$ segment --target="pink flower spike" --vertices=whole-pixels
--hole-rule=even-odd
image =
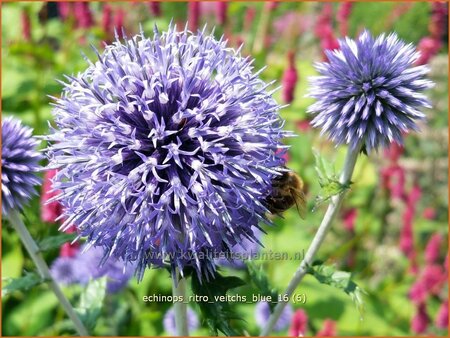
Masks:
[[[295,337],[299,337],[304,336],[307,330],[308,318],[308,317],[305,311],[301,309],[298,309],[294,314],[292,318],[291,325],[289,329],[289,336]]]
[[[325,337],[336,336],[337,332],[336,331],[336,322],[330,319],[325,319],[327,320],[324,320],[322,329],[315,335],[318,337]]]
[[[420,304],[426,301],[428,294],[427,290],[425,286],[421,281],[422,280],[417,280],[412,286],[410,289],[408,296],[411,301],[416,304]]]
[[[116,12],[114,18],[114,27],[119,37],[119,38],[123,38],[123,34],[122,29],[124,28],[125,14],[126,14],[124,10],[121,8],[119,8]]]
[[[436,209],[432,207],[428,207],[423,210],[423,214],[422,214],[425,219],[430,220],[434,220],[436,217]]]
[[[31,23],[30,16],[27,10],[23,9],[21,13],[22,34],[22,35],[25,41],[30,41],[31,39]]]
[[[56,223],[56,219],[62,214],[62,208],[61,204],[57,201],[47,202],[52,198],[58,195],[60,191],[52,191],[52,178],[56,175],[57,171],[56,169],[50,169],[45,172],[40,203],[41,205],[41,220],[45,222],[52,223]]]
[[[425,259],[427,264],[432,264],[436,263],[440,256],[440,248],[443,241],[443,239],[440,233],[436,233],[431,236],[426,246],[425,253]]]
[[[424,302],[418,306],[416,314],[413,318],[411,322],[411,328],[415,333],[420,334],[425,332],[429,324],[430,320],[426,310],[426,306]]]
[[[227,15],[228,3],[225,1],[218,1],[216,4],[216,13],[217,21],[220,25],[224,25],[226,23],[227,19]]]
[[[385,154],[389,159],[389,160],[395,163],[397,162],[403,153],[404,151],[404,147],[395,142],[394,142],[385,150]]]
[[[438,328],[442,329],[446,329],[448,328],[449,320],[449,316],[448,299],[441,304],[441,305],[438,311],[438,313],[435,320],[435,324]]]
[[[162,12],[161,11],[161,3],[157,1],[150,1],[148,4],[150,11],[153,15],[157,17],[161,16]]]
[[[73,4],[68,2],[59,2],[57,3],[58,13],[60,17],[63,21],[67,19],[71,13],[72,7]]]
[[[188,26],[190,31],[195,32],[197,31],[199,26],[200,8],[200,2],[195,1],[192,1],[188,2]]]
[[[357,216],[357,209],[355,208],[351,208],[345,212],[343,216],[343,220],[344,226],[347,231],[352,232],[354,231],[354,227]]]
[[[102,14],[102,28],[104,33],[108,36],[112,35],[113,33],[113,26],[112,28],[113,22],[112,23],[113,18],[112,17],[113,13],[112,8],[109,4],[105,3],[103,7]]]
[[[288,66],[283,75],[282,80],[282,85],[283,89],[282,93],[283,99],[285,103],[291,103],[294,99],[295,90],[298,79],[297,70],[295,66],[295,54],[292,50],[288,54]]]
[[[76,21],[76,26],[79,28],[87,28],[92,27],[94,23],[92,14],[88,2],[75,2],[73,3],[74,9],[74,13]]]

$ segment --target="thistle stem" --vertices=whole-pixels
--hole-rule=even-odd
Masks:
[[[179,298],[177,299],[182,301],[174,302],[175,322],[177,336],[187,336],[189,335],[187,319],[187,315],[186,292],[186,279],[183,277],[177,281],[179,275],[178,271],[173,275],[172,280],[172,284],[173,296]]]
[[[81,336],[89,336],[88,332],[84,325],[68,300],[52,277],[48,266],[43,258],[38,246],[31,236],[28,230],[24,224],[17,211],[13,210],[8,215],[11,224],[16,231],[36,266],[41,278],[46,281],[64,309],[69,318],[71,319],[77,332]]]
[[[291,298],[295,290],[300,283],[307,272],[308,268],[312,263],[315,255],[319,249],[327,233],[330,228],[335,217],[338,213],[342,204],[344,198],[345,192],[341,192],[340,194],[333,196],[322,221],[304,257],[284,293],[287,299]],[[349,149],[346,155],[344,166],[339,181],[341,184],[345,185],[349,184],[353,173],[357,158],[361,148],[361,142],[360,145],[353,149]],[[279,318],[287,303],[288,302],[280,301],[276,306],[266,325],[263,329],[260,336],[267,336],[271,331]]]

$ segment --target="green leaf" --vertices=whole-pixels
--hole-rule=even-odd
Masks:
[[[313,209],[317,208],[319,205],[328,200],[333,196],[344,192],[350,188],[350,184],[341,184],[335,172],[334,166],[328,161],[323,157],[320,154],[317,150],[313,150],[314,155],[316,164],[315,163],[315,168],[317,173],[321,190],[320,194],[316,197],[316,201],[315,205]]]
[[[197,302],[208,327],[209,327],[211,334],[217,336],[219,331],[228,336],[241,336],[244,334],[231,326],[231,321],[237,319],[243,320],[233,312],[230,305],[227,301],[220,301],[219,297],[226,296],[228,290],[244,285],[246,285],[244,281],[237,277],[223,277],[217,271],[215,278],[208,281],[204,281],[200,282],[196,274],[193,274],[192,279],[192,292],[198,296],[207,297],[208,301],[201,301]]]
[[[40,277],[37,273],[31,272],[25,272],[25,276],[17,278],[6,278],[2,280],[7,282],[7,285],[2,288],[2,296],[5,296],[15,291],[25,291],[31,288],[44,282],[45,280]]]
[[[318,263],[320,265],[309,266],[307,273],[313,275],[320,283],[328,285],[334,287],[343,291],[351,297],[355,304],[362,318],[364,311],[364,303],[362,298],[362,294],[366,292],[358,286],[351,278],[351,273],[349,272],[337,270],[334,266],[329,266]]]
[[[107,278],[103,277],[98,279],[92,280],[87,286],[85,290],[81,295],[80,300],[80,305],[76,310],[80,317],[80,318],[90,333],[92,332],[99,317],[102,309],[103,303],[106,293]]]
[[[265,272],[262,265],[258,265],[254,262],[248,259],[246,262],[247,267],[251,280],[255,287],[259,290],[259,294],[260,294],[266,297],[270,295],[273,301],[268,303],[271,311],[272,312],[276,305],[278,300],[278,294],[277,289],[270,287],[269,281]]]
[[[53,236],[47,237],[38,243],[38,245],[40,249],[40,251],[46,251],[58,248],[60,248],[64,243],[72,241],[77,237],[77,233],[64,233]]]

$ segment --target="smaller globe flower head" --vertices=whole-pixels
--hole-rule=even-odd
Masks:
[[[156,30],[153,38],[146,37],[143,32],[132,38],[109,45],[87,69],[75,77],[69,77],[62,95],[55,104],[55,128],[47,138],[51,142],[47,153],[51,167],[58,168],[52,187],[61,191],[58,199],[63,206],[65,221],[62,230],[75,223],[81,236],[86,237],[89,246],[103,247],[104,259],[118,259],[137,263],[137,277],[141,278],[146,268],[164,266],[174,271],[195,270],[200,278],[213,276],[216,269],[211,252],[227,252],[246,239],[256,241],[255,229],[260,228],[260,222],[270,223],[264,201],[272,189],[272,179],[280,174],[284,146],[281,139],[292,135],[282,129],[284,123],[279,114],[280,107],[273,98],[268,86],[253,69],[251,60],[227,46],[225,42],[203,32],[178,31],[172,25],[167,32],[161,34]]]
[[[26,201],[36,194],[35,186],[40,183],[40,179],[35,175],[40,169],[39,161],[43,158],[37,150],[38,141],[32,137],[32,129],[23,126],[19,120],[10,117],[2,120],[2,153],[1,157],[2,163],[2,175],[1,179],[2,187],[2,215],[7,216],[11,210],[15,209],[20,210]]]
[[[163,326],[165,331],[170,335],[177,335],[175,319],[175,313],[173,308],[172,306],[166,313],[163,319]],[[196,312],[189,307],[187,307],[187,321],[188,329],[189,333],[190,333],[198,329],[199,325],[199,320],[197,315]]]
[[[84,245],[77,254],[75,265],[85,272],[80,276],[79,281],[81,284],[85,284],[91,280],[106,276],[107,280],[107,293],[116,293],[122,290],[126,286],[133,275],[136,269],[135,265],[127,264],[123,260],[110,259],[103,262],[104,253],[103,249],[99,247],[88,248]]]
[[[255,309],[255,317],[258,327],[264,328],[271,315],[269,303],[265,302],[257,302]],[[283,310],[273,329],[276,333],[284,330],[288,328],[292,318],[293,314],[293,310],[291,305],[287,304]]]
[[[69,285],[79,283],[81,277],[81,271],[77,259],[73,257],[58,257],[52,264],[50,268],[50,272],[54,280],[58,283],[64,285]]]
[[[312,78],[309,96],[318,99],[307,111],[315,116],[311,125],[321,129],[321,134],[327,134],[336,145],[347,144],[353,149],[362,144],[366,151],[388,146],[392,142],[403,143],[402,134],[418,130],[416,121],[425,119],[425,115],[419,111],[422,107],[431,107],[427,97],[421,92],[433,86],[433,82],[424,79],[429,69],[425,66],[413,66],[419,55],[411,44],[404,43],[393,33],[387,36],[383,34],[375,39],[368,31],[364,31],[356,41],[347,38],[339,41],[340,49],[326,52],[329,62],[317,63],[316,68],[321,75]]]

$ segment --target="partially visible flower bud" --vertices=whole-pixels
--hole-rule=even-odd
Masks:
[[[38,162],[42,159],[42,155],[38,152],[37,147],[39,143],[32,135],[32,129],[23,125],[20,120],[12,117],[2,118],[1,124],[2,124],[1,164],[2,170],[1,176],[2,194],[2,215],[7,217],[11,211],[15,211],[20,212],[24,205],[33,196],[37,194],[35,188],[41,181],[36,174],[41,168]]]

